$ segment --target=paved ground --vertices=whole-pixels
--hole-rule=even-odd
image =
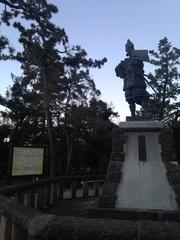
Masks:
[[[45,213],[62,216],[74,216],[83,217],[87,216],[87,212],[89,208],[95,208],[98,198],[92,197],[88,197],[90,198],[80,199],[71,199],[58,201],[56,204],[46,210],[44,210]]]

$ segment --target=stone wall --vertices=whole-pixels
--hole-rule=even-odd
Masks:
[[[177,163],[177,160],[176,155],[174,150],[173,137],[173,131],[171,128],[167,128],[162,130],[159,136],[159,143],[161,144],[161,148],[162,152],[161,153],[162,159],[166,166],[167,172],[167,177],[169,182],[172,186],[175,192],[176,196],[176,200],[178,204],[178,205],[180,209],[180,167]]]
[[[100,198],[98,203],[98,207],[102,207],[111,208],[115,206],[117,185],[119,184],[121,176],[121,169],[124,159],[124,144],[126,140],[124,133],[124,131],[119,128],[114,128],[112,131],[112,147],[111,160],[108,167],[104,185],[101,197]]]

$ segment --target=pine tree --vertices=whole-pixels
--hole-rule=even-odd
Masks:
[[[0,36],[0,61],[4,60],[3,61],[10,59],[13,59],[13,56],[14,50],[10,45],[9,41],[8,41],[7,37],[3,36]]]
[[[63,128],[65,136],[67,149],[67,162],[66,175],[68,175],[71,164],[72,152],[74,136],[78,134],[74,133],[77,132],[76,128],[73,123],[76,122],[75,115],[77,118],[77,114],[74,114],[74,108],[79,110],[78,106],[86,106],[92,97],[92,96],[96,96],[96,97],[100,95],[100,91],[96,89],[94,81],[90,75],[90,68],[100,68],[107,61],[105,57],[101,60],[94,60],[87,57],[86,51],[79,46],[75,46],[67,52],[63,58],[64,73],[64,77],[60,83],[60,87],[61,97],[64,92],[64,99],[60,98],[62,103],[60,103],[61,107],[59,116],[63,116],[64,128]]]
[[[5,6],[1,20],[8,25],[12,24],[19,31],[20,35],[19,41],[23,47],[23,52],[17,53],[16,58],[21,64],[23,72],[22,82],[31,93],[29,95],[29,105],[30,109],[35,109],[35,101],[31,97],[35,96],[36,99],[40,99],[37,105],[41,116],[38,121],[44,124],[48,138],[50,157],[50,176],[54,176],[56,169],[56,151],[55,147],[57,142],[55,138],[57,127],[63,124],[69,149],[67,154],[69,157],[68,164],[70,167],[71,157],[71,148],[72,138],[67,129],[73,124],[72,115],[72,108],[86,103],[90,95],[94,96],[100,94],[96,88],[94,82],[91,78],[89,72],[89,68],[100,68],[106,62],[105,58],[101,60],[93,60],[87,57],[87,53],[81,47],[77,46],[70,49],[67,47],[68,43],[68,39],[63,28],[56,27],[51,21],[52,14],[57,12],[57,8],[53,5],[49,4],[44,0],[35,1],[35,0],[18,1],[6,0],[0,0]],[[35,123],[37,116],[33,111],[30,111],[33,119],[30,123]],[[28,22],[18,21],[19,17],[24,18]],[[24,121],[20,128],[26,125]]]
[[[57,13],[58,9],[53,4],[48,4],[46,0],[41,0],[37,1],[33,0],[28,0],[24,1],[20,0],[16,1],[12,0],[1,0],[0,3],[5,5],[4,11],[1,16],[1,21],[9,25],[13,22],[13,26],[19,30],[20,36],[19,42],[22,43],[24,49],[22,53],[17,53],[16,59],[21,62],[25,77],[30,81],[33,81],[35,77],[40,87],[42,88],[38,90],[42,93],[44,113],[47,130],[49,143],[50,157],[50,175],[53,176],[55,169],[55,153],[53,139],[53,127],[51,115],[50,110],[50,96],[51,98],[50,84],[53,84],[54,76],[55,74],[56,76],[57,64],[60,70],[61,69],[59,66],[59,51],[56,45],[62,43],[63,47],[67,42],[68,40],[66,35],[64,29],[57,27],[51,22],[51,18],[53,13]],[[20,17],[26,20],[26,24],[23,21],[19,22],[19,17]]]
[[[154,57],[150,62],[156,66],[154,73],[149,73],[148,77],[150,81],[149,80],[150,85],[154,88],[155,92],[151,96],[149,109],[154,118],[160,120],[167,120],[171,113],[177,110],[178,103],[177,101],[177,97],[180,92],[179,78],[180,76],[179,71],[178,73],[179,56],[176,51],[166,37],[159,41],[158,46],[158,50],[157,52],[153,50],[149,53]]]

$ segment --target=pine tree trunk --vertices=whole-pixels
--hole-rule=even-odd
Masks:
[[[71,92],[71,86],[68,90],[67,101],[66,99],[65,110],[65,134],[66,138],[67,152],[66,169],[66,173],[65,173],[67,177],[69,174],[70,166],[71,166],[72,150],[72,138],[71,133],[68,132],[68,105],[70,100]]]
[[[168,80],[169,80],[168,77],[168,63],[166,63],[166,67],[165,71],[166,73],[163,89],[163,93],[161,107],[159,117],[160,122],[164,117],[165,108],[166,102],[165,103],[166,99],[166,95]]]
[[[66,172],[66,176],[70,175],[69,174],[70,169],[71,165],[72,153],[72,145],[71,136],[66,135],[68,136],[66,136],[67,146],[67,161]]]
[[[49,173],[50,177],[56,176],[55,175],[55,154],[54,141],[53,137],[52,120],[50,115],[49,106],[49,99],[48,94],[47,81],[47,77],[46,70],[44,70],[44,76],[43,91],[44,109],[45,114],[45,118],[47,122],[47,130],[49,146],[50,157],[49,162]]]

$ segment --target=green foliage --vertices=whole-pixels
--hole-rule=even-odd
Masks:
[[[38,96],[33,89],[28,89],[24,83],[23,78],[13,77],[13,84],[6,93],[5,97],[0,96],[0,104],[7,108],[1,111],[1,116],[5,119],[10,119],[9,123],[11,127],[12,131],[8,139],[14,144],[24,145],[22,144],[33,142],[33,140],[36,136],[35,132],[36,132],[37,127],[40,133],[40,127],[42,124],[40,120],[41,119],[39,115],[42,114],[37,103],[41,101]]]
[[[172,112],[176,111],[178,106],[177,99],[178,94],[180,93],[179,78],[180,75],[177,67],[179,63],[179,56],[166,37],[160,40],[158,44],[158,50],[157,52],[153,50],[149,52],[153,58],[150,62],[156,66],[155,72],[148,75],[150,81],[150,85],[154,88],[156,92],[151,95],[150,104],[149,110],[155,119],[162,120],[167,120]]]
[[[2,144],[4,142],[8,141],[10,136],[12,132],[12,130],[9,125],[5,124],[2,124],[0,127],[0,144]]]
[[[57,13],[58,11],[57,7],[56,6],[52,4],[47,4],[49,3],[45,0],[15,0],[17,1],[11,0],[0,0],[0,3],[4,5],[4,10],[2,13],[2,21],[6,23],[8,25],[10,25],[10,21],[14,18],[19,17],[28,21],[35,21],[43,27],[48,26],[50,23],[48,21],[52,16],[53,13]]]
[[[0,61],[2,60],[6,60],[13,59],[14,49],[11,47],[7,38],[3,36],[0,36]]]
[[[97,100],[96,98],[92,98],[88,104],[82,104],[78,106],[76,105],[72,105],[68,112],[68,124],[62,124],[59,126],[62,130],[59,136],[59,139],[63,137],[64,141],[68,141],[69,146],[67,144],[64,148],[68,147],[71,149],[71,167],[69,167],[68,172],[73,170],[75,171],[83,169],[100,170],[105,171],[108,162],[110,157],[111,149],[111,131],[114,125],[110,119],[113,116],[117,116],[117,112],[116,114],[111,107],[101,100]],[[64,154],[67,158],[68,152],[68,148]],[[64,122],[64,119],[61,120]]]

